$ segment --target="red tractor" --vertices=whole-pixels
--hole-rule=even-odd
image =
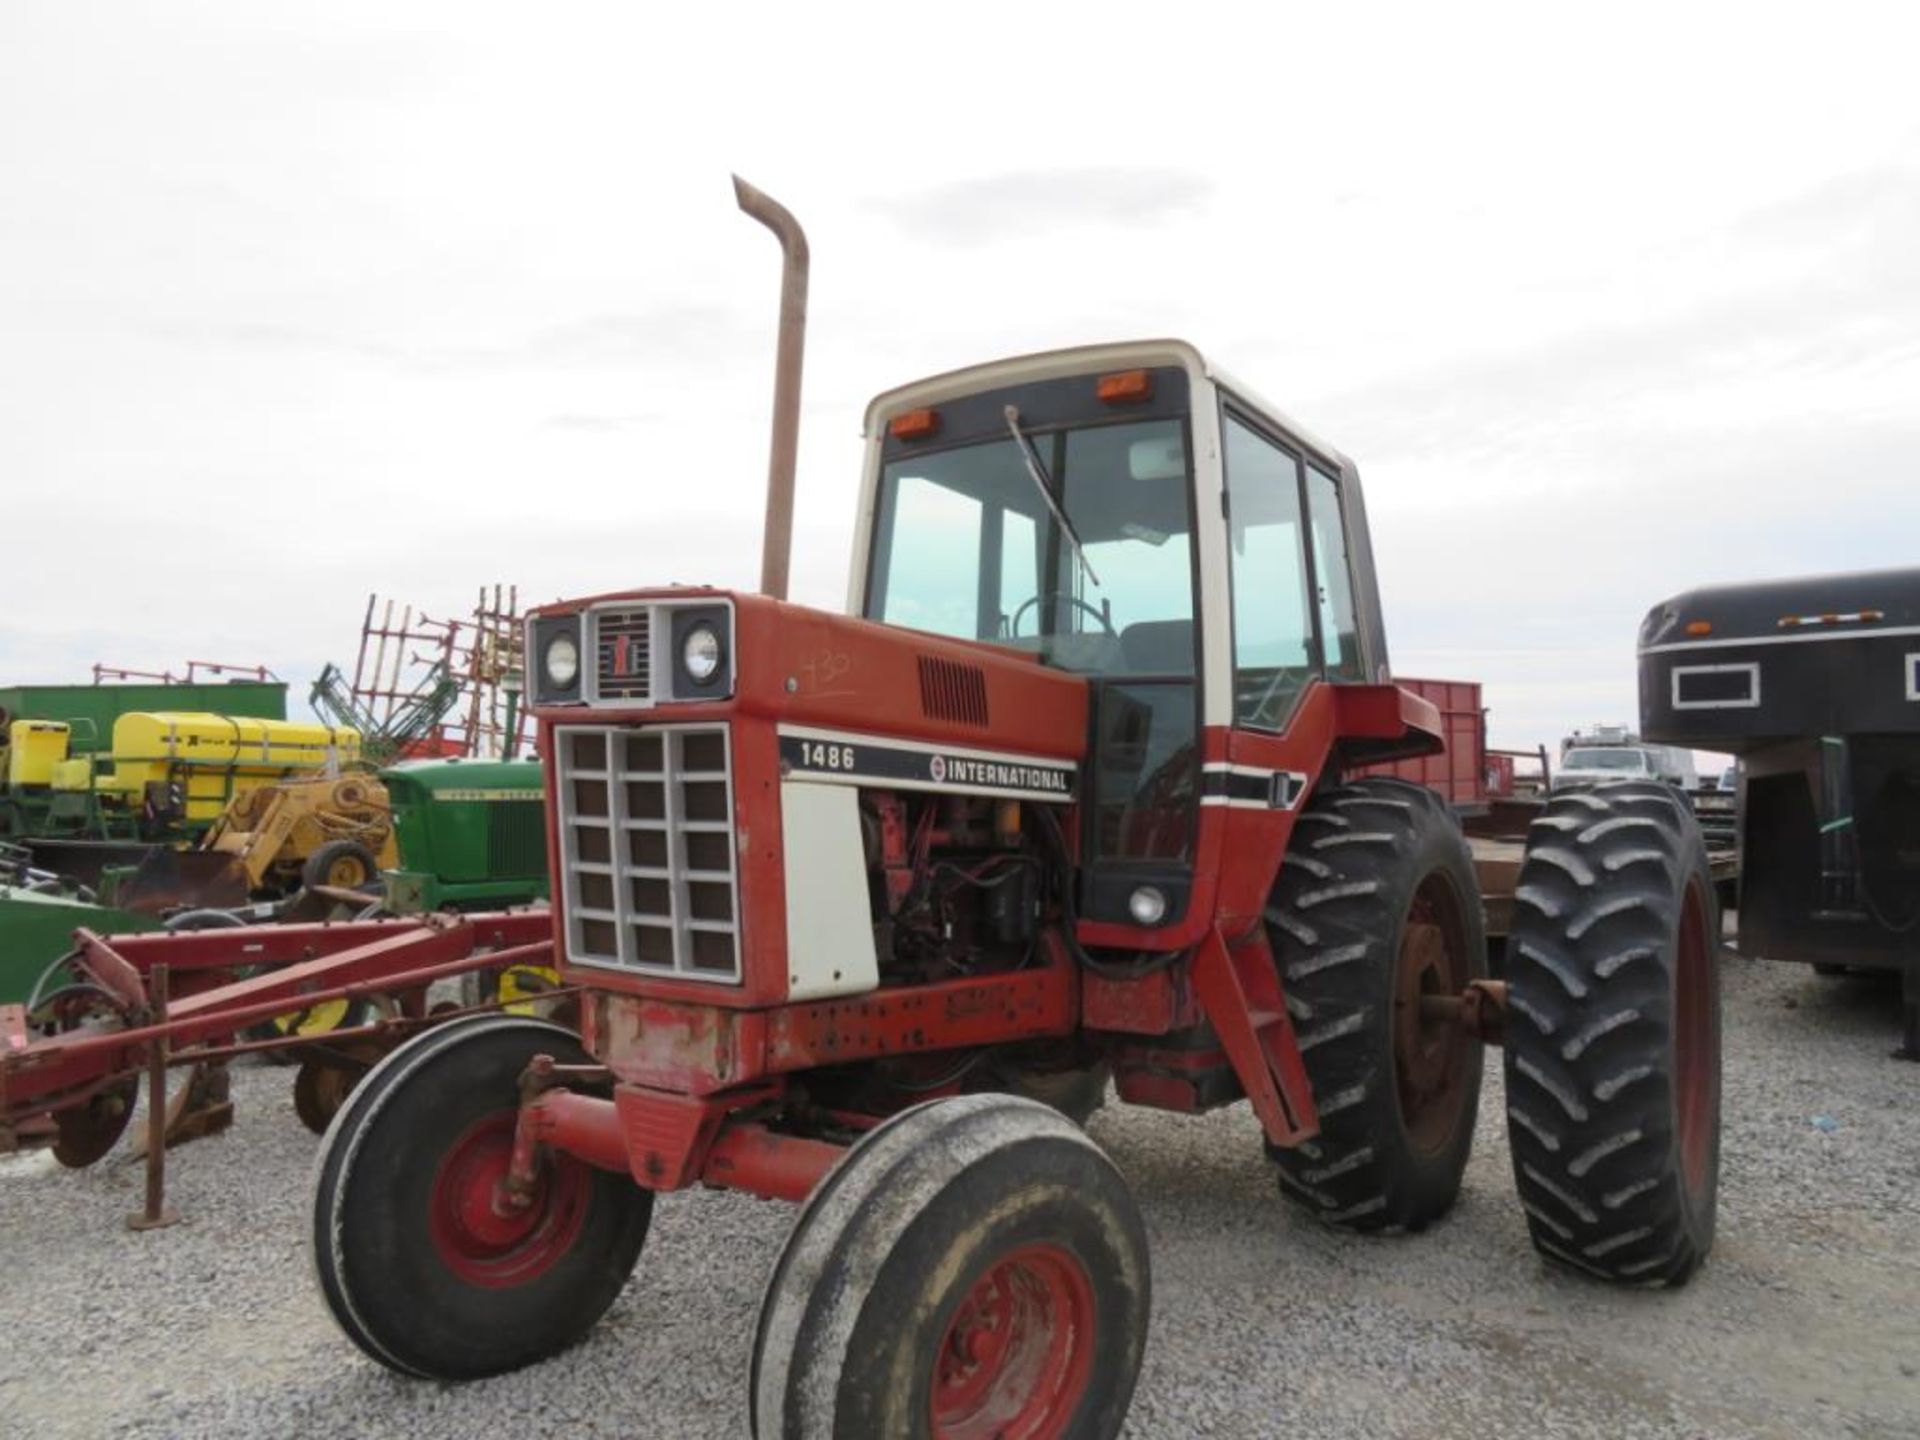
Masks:
[[[1148,1331],[1150,1257],[1125,1178],[1075,1123],[1106,1096],[1189,1114],[1248,1099],[1286,1197],[1326,1223],[1363,1231],[1419,1230],[1455,1201],[1473,1132],[1485,1040],[1504,1040],[1513,1165],[1534,1244],[1552,1260],[1614,1282],[1679,1284],[1702,1263],[1713,1237],[1718,1141],[1717,907],[1700,836],[1681,798],[1651,782],[1556,793],[1533,822],[1502,983],[1486,979],[1481,902],[1468,846],[1446,805],[1425,788],[1348,772],[1441,748],[1437,712],[1392,681],[1360,482],[1354,463],[1176,341],[1104,345],[1002,361],[907,385],[873,401],[847,615],[783,601],[805,245],[787,213],[743,185],[740,197],[789,247],[764,594],[658,587],[547,606],[529,621],[530,691],[547,773],[557,952],[567,983],[585,987],[580,1035],[526,1017],[484,1017],[422,1034],[378,1065],[340,1110],[321,1155],[312,1235],[325,1302],[358,1346],[393,1369],[442,1381],[504,1372],[573,1345],[609,1307],[640,1259],[655,1193],[701,1184],[801,1202],[759,1316],[749,1393],[757,1436],[1108,1437],[1123,1424]]]

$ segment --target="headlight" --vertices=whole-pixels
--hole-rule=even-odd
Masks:
[[[553,637],[547,644],[542,657],[543,671],[553,688],[564,691],[572,688],[579,672],[579,653],[577,643],[570,634],[563,633]]]
[[[1155,886],[1145,885],[1134,889],[1129,898],[1129,913],[1135,922],[1144,927],[1157,926],[1166,914],[1167,902],[1164,892]]]
[[[723,659],[720,639],[711,627],[701,624],[690,630],[685,636],[682,647],[682,661],[686,674],[697,684],[706,684],[718,673]]]

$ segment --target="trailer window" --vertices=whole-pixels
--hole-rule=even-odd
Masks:
[[[1315,673],[1301,524],[1299,460],[1294,455],[1230,415],[1225,418],[1225,464],[1229,517],[1236,722],[1257,728],[1283,729],[1298,697]]]
[[[1337,481],[1310,462],[1306,474],[1323,662],[1328,679],[1362,681],[1366,679],[1359,651],[1349,558]]]

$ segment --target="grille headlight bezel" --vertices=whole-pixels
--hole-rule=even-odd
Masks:
[[[731,698],[735,692],[734,606],[728,598],[690,597],[683,599],[603,600],[573,614],[533,617],[527,633],[527,653],[533,660],[533,703],[649,712],[674,703],[710,703]],[[546,650],[562,634],[575,646],[575,671],[568,686],[549,673]],[[712,658],[711,668],[701,675],[689,659],[698,632],[707,632],[696,649]]]
[[[537,615],[530,620],[525,633],[525,651],[528,680],[527,689],[529,702],[534,706],[577,704],[581,702],[584,679],[582,617],[577,614]],[[575,659],[574,672],[568,682],[563,684],[551,673],[547,658],[550,648],[564,640],[572,645]]]

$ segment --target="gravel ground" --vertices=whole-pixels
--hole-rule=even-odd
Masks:
[[[1725,969],[1728,1059],[1719,1240],[1709,1267],[1683,1292],[1616,1292],[1546,1270],[1532,1257],[1510,1181],[1497,1074],[1490,1074],[1477,1148],[1457,1212],[1423,1236],[1368,1240],[1326,1232],[1281,1202],[1245,1105],[1196,1121],[1115,1106],[1090,1127],[1132,1180],[1151,1229],[1156,1294],[1152,1335],[1129,1431],[1133,1436],[1915,1436],[1920,1430],[1920,1072],[1886,1056],[1897,1035],[1893,995],[1882,986],[1732,958]],[[787,1227],[786,1207],[732,1195],[665,1196],[635,1282],[584,1346],[529,1373],[458,1388],[399,1380],[360,1356],[335,1330],[316,1297],[303,1240],[314,1141],[291,1115],[289,1070],[251,1069],[236,1076],[236,1128],[178,1153],[171,1195],[186,1224],[135,1236],[120,1221],[139,1201],[139,1168],[119,1162],[68,1174],[39,1156],[0,1161],[0,1292],[10,1336],[0,1351],[0,1432],[24,1435],[447,1437],[504,1434],[736,1437],[744,1434],[747,1352],[761,1287]]]

